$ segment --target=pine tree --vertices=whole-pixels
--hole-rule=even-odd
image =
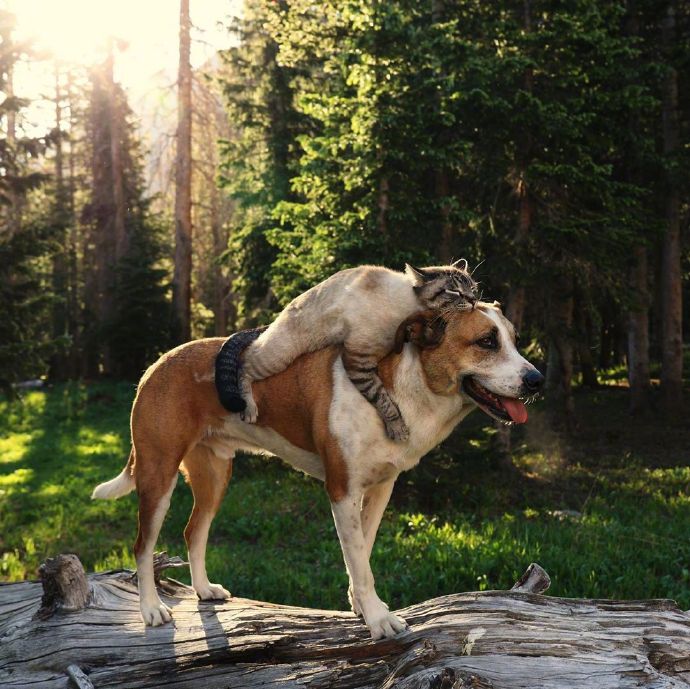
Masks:
[[[0,388],[11,392],[11,384],[24,378],[45,375],[48,358],[59,344],[52,336],[48,323],[52,298],[48,273],[49,257],[54,244],[53,227],[30,217],[23,218],[23,206],[28,193],[39,188],[46,180],[46,175],[37,164],[51,140],[50,135],[40,138],[21,136],[21,113],[27,101],[15,95],[11,80],[15,65],[20,58],[31,56],[30,46],[17,44],[13,39],[14,16],[0,9],[0,93],[3,97],[0,103]]]
[[[230,240],[228,259],[231,271],[238,276],[231,287],[239,298],[238,317],[245,324],[264,318],[276,309],[277,275],[272,266],[278,252],[267,236],[277,226],[273,212],[279,202],[293,198],[289,180],[296,161],[296,139],[304,124],[295,111],[292,82],[296,75],[295,70],[277,63],[278,46],[268,29],[268,23],[274,8],[259,0],[252,0],[246,3],[242,19],[235,22],[231,30],[241,39],[241,44],[223,53],[224,67],[220,81],[227,107],[229,120],[235,134],[222,143],[221,186],[236,202],[230,226]],[[286,7],[286,3],[279,2],[278,9]]]
[[[84,321],[87,325],[85,336],[85,374],[90,377],[102,374],[133,379],[137,378],[148,364],[171,344],[171,325],[168,272],[162,265],[166,250],[159,221],[151,211],[149,200],[145,199],[142,166],[142,153],[124,91],[113,81],[109,59],[92,73],[87,132],[87,148],[91,162],[89,199],[82,214],[89,227],[88,243],[84,258],[85,264]],[[124,203],[123,228],[117,229],[117,205]],[[120,177],[122,199],[118,200],[115,177]]]

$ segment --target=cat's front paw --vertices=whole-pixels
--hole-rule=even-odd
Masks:
[[[256,423],[258,416],[258,408],[255,403],[253,398],[246,398],[246,406],[244,411],[240,413],[240,418],[247,423]]]
[[[396,442],[406,442],[409,438],[409,430],[402,417],[398,417],[397,419],[391,420],[385,422],[386,433],[388,438]]]

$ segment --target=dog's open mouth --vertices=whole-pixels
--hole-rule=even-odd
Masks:
[[[462,385],[464,392],[473,399],[482,410],[490,416],[504,422],[520,424],[527,422],[528,414],[524,403],[520,399],[504,397],[496,395],[480,384],[470,376],[463,378]]]

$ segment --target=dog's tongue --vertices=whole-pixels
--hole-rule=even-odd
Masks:
[[[514,423],[521,424],[526,422],[528,418],[528,414],[524,403],[517,399],[504,397],[501,397],[501,403],[511,418]]]

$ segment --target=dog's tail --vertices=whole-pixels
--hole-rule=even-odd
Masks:
[[[246,347],[257,339],[267,326],[237,332],[230,336],[223,344],[215,360],[215,384],[219,399],[224,408],[234,413],[242,412],[246,407],[246,403],[241,393],[239,385],[239,373],[241,366],[240,356]]]
[[[95,487],[92,494],[92,499],[114,499],[119,498],[131,492],[135,487],[135,480],[134,476],[135,464],[135,457],[134,448],[132,448],[126,465],[120,474],[109,481],[102,483]]]

